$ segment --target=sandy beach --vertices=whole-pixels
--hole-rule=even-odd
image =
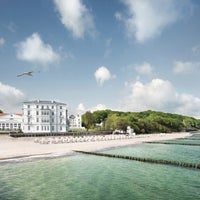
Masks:
[[[119,147],[126,146],[143,143],[144,142],[148,142],[164,140],[169,140],[187,137],[191,136],[193,134],[186,132],[180,133],[160,134],[138,135],[134,136],[131,138],[110,140],[108,141],[88,141],[84,142],[64,143],[41,143],[36,140],[40,141],[47,138],[13,138],[7,135],[0,135],[0,163],[14,160],[19,159],[23,160],[53,157],[69,155],[75,154],[72,150],[87,151],[97,151],[105,149]]]

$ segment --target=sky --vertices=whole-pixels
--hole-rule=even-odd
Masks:
[[[97,110],[107,109],[134,112],[153,110],[181,114],[200,118],[200,6],[199,0],[107,0],[0,0],[0,109],[7,113],[21,113],[22,101],[43,100],[53,100],[66,103],[69,111],[74,114]],[[24,75],[19,77],[17,75],[32,70],[33,76]]]

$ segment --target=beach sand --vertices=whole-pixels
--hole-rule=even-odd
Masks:
[[[137,135],[131,138],[127,139],[116,140],[102,141],[78,142],[74,143],[68,143],[48,144],[44,144],[36,143],[34,137],[26,138],[13,138],[7,135],[0,135],[0,163],[10,161],[22,159],[21,160],[37,159],[55,157],[76,154],[72,150],[87,151],[97,151],[105,149],[118,147],[127,146],[135,144],[139,144],[144,142],[148,142],[164,140],[169,140],[187,137],[192,135],[186,131],[181,133],[159,134]],[[40,139],[42,138],[37,138]]]

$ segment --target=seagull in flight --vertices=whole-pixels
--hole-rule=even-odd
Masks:
[[[28,71],[30,72],[24,72],[20,74],[17,75],[17,77],[24,76],[24,75],[31,76],[33,75],[33,71]]]

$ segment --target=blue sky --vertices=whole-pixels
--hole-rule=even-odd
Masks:
[[[199,89],[200,81],[199,77],[200,73],[200,2],[196,0],[185,0],[179,1],[173,0],[56,0],[1,0],[0,5],[0,107],[4,112],[21,112],[21,102],[28,100],[54,100],[67,103],[70,112],[84,112],[88,110],[107,109],[127,111],[133,111],[155,110],[182,114],[200,118],[200,96]],[[33,70],[33,77],[25,76],[17,77],[17,74]]]

